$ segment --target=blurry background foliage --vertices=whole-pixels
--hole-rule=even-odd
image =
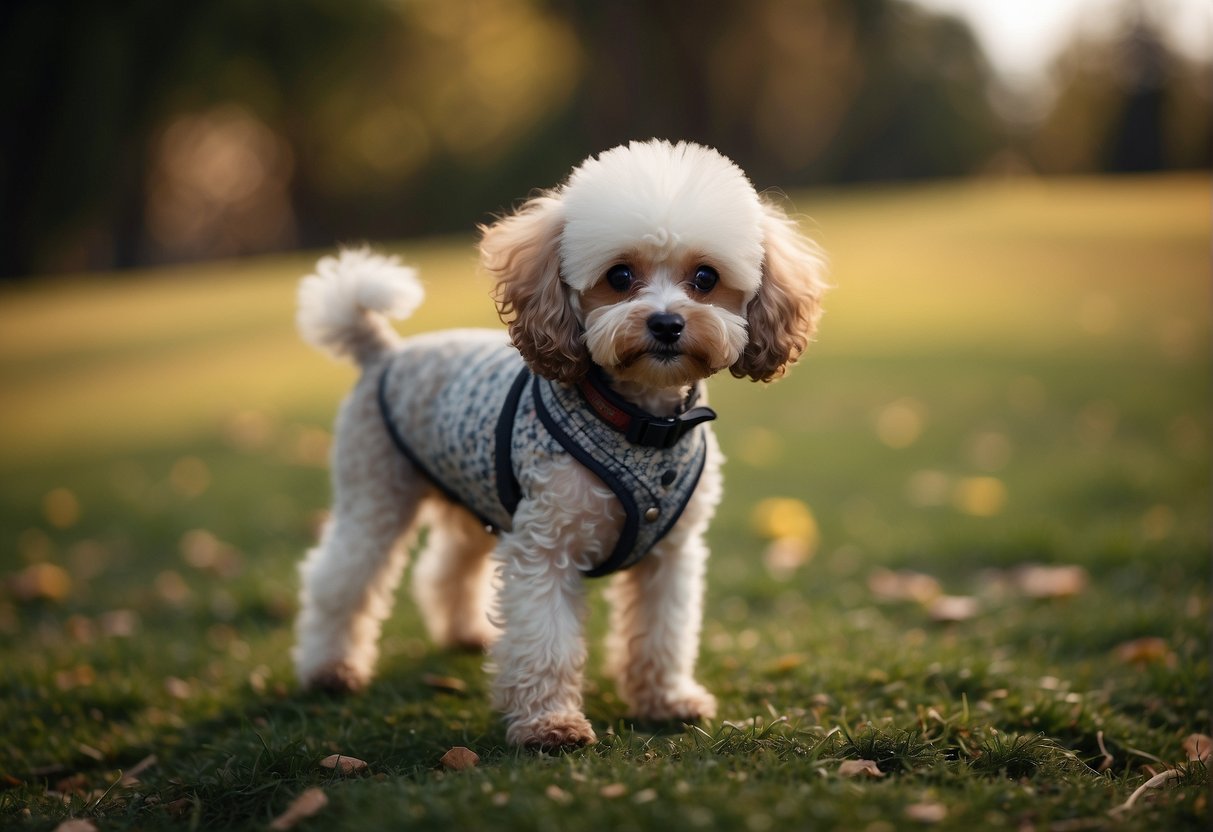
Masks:
[[[130,266],[467,229],[541,186],[553,185],[581,158],[625,140],[657,136],[709,142],[740,162],[760,188],[1013,172],[1066,173],[1119,172],[1208,167],[1211,151],[1209,68],[1170,49],[1158,33],[1159,4],[1128,0],[1100,36],[1078,34],[1054,63],[1048,90],[1011,90],[995,76],[967,24],[901,0],[613,0],[212,0],[202,3],[17,0],[0,12],[0,276]]]

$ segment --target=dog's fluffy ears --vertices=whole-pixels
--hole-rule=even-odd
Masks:
[[[778,206],[764,199],[763,235],[764,243],[763,276],[758,292],[747,306],[748,342],[740,358],[729,369],[735,377],[769,382],[782,377],[789,366],[799,359],[813,337],[822,311],[821,298],[828,287],[824,279],[825,259],[821,249],[801,233],[796,223]]]
[[[551,192],[530,199],[516,212],[486,226],[481,226],[480,261],[496,282],[494,297],[500,318],[507,324],[512,341],[535,374],[573,384],[584,376],[590,365],[589,353],[581,338],[582,330],[570,296],[571,291],[560,278],[559,243],[564,224],[564,213],[560,199]]]
[[[513,342],[534,373],[560,381],[576,383],[589,369],[590,361],[569,289],[560,277],[560,239],[565,219],[558,190],[529,199],[518,211],[482,228],[481,261],[496,283],[494,295],[500,317],[507,323]],[[762,283],[747,307],[748,342],[740,358],[729,368],[733,376],[766,382],[780,378],[808,347],[821,313],[821,298],[827,286],[823,277],[825,262],[820,248],[801,234],[796,224],[778,205],[762,200],[764,253]]]

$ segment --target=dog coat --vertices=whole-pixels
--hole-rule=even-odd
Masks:
[[[699,391],[693,389],[679,417],[657,418],[626,402],[610,390],[601,371],[595,368],[580,386],[565,385],[532,374],[513,345],[497,339],[471,338],[457,343],[448,339],[407,345],[389,357],[379,379],[378,400],[385,425],[397,448],[440,490],[475,514],[490,531],[511,530],[514,510],[527,495],[522,468],[533,461],[570,455],[603,482],[621,503],[625,517],[620,535],[606,559],[584,574],[597,578],[634,565],[672,528],[688,502],[703,470],[707,451],[705,434],[694,427],[716,417],[711,408],[694,406]],[[417,363],[437,359],[449,372],[419,379]]]

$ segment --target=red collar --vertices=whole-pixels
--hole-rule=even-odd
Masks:
[[[578,383],[578,388],[591,411],[602,421],[625,435],[628,441],[644,446],[661,449],[671,448],[685,435],[698,424],[715,419],[717,414],[710,408],[705,406],[692,407],[698,397],[698,385],[692,388],[679,414],[673,417],[657,417],[627,402],[610,388],[602,370],[595,366]]]

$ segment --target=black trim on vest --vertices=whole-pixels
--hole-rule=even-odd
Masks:
[[[519,372],[507,396],[495,429],[495,467],[498,498],[506,512],[512,517],[522,497],[520,485],[514,473],[512,465],[512,437],[518,405],[530,375],[529,369],[525,367]]]
[[[455,503],[463,506],[479,520],[489,532],[496,534],[500,531],[496,524],[484,517],[469,506],[426,467],[408,445],[394,423],[387,400],[387,381],[391,367],[390,363],[381,374],[378,384],[377,397],[382,420],[389,435],[396,447],[409,462],[450,500]]]
[[[629,490],[608,470],[599,464],[586,450],[563,431],[550,414],[543,402],[539,386],[541,381],[537,376],[532,386],[533,396],[537,414],[547,430],[574,458],[602,481],[615,495],[624,509],[625,518],[622,530],[614,548],[606,560],[591,570],[582,570],[586,577],[599,577],[616,571],[625,562],[635,543],[638,534],[640,519],[639,509]]]
[[[630,443],[662,450],[670,449],[699,424],[716,419],[718,415],[708,406],[694,406],[699,397],[699,385],[693,385],[678,413],[672,417],[655,416],[632,404],[617,394],[610,386],[605,372],[597,365],[591,365],[590,370],[577,386],[590,411],[603,423],[624,434]]]

